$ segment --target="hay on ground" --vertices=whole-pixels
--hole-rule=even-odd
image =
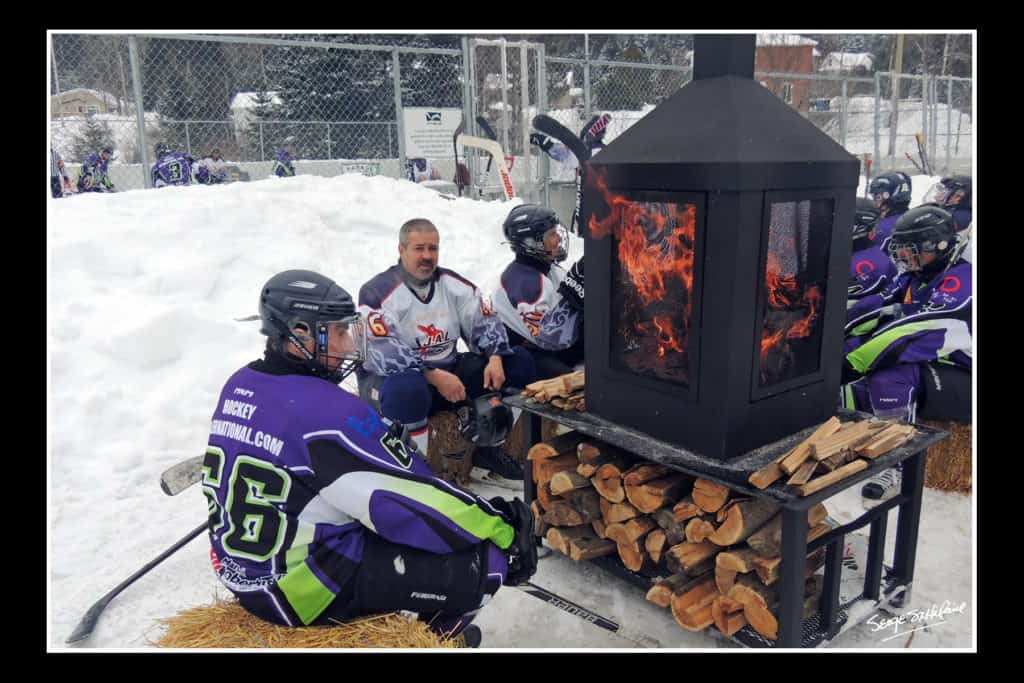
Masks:
[[[949,432],[948,437],[929,448],[925,469],[925,487],[952,492],[968,493],[972,492],[972,424],[920,420],[922,424]]]
[[[360,618],[347,623],[328,626],[290,627],[275,625],[250,614],[233,599],[227,600],[215,597],[214,604],[189,609],[158,622],[167,629],[154,645],[164,648],[453,648],[461,646],[461,639],[441,636],[431,631],[426,623],[395,613]]]

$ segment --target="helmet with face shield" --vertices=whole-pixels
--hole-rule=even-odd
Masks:
[[[948,211],[933,205],[924,205],[910,210],[901,216],[894,226],[887,248],[890,258],[902,269],[912,272],[917,272],[937,270],[946,266],[958,243],[958,237],[953,217]]]
[[[568,232],[561,224],[556,214],[552,209],[534,204],[523,204],[512,209],[503,224],[503,233],[515,253],[529,256],[548,263],[564,261],[568,256]]]
[[[329,278],[309,270],[288,270],[273,276],[262,288],[259,301],[260,331],[269,337],[269,348],[287,362],[303,366],[319,377],[335,382],[340,382],[357,368],[366,357],[366,337],[363,321],[350,294]]]
[[[955,176],[944,177],[930,187],[923,199],[922,203],[928,203],[935,204],[949,211],[956,209],[972,209],[972,181],[971,176],[959,175]]]

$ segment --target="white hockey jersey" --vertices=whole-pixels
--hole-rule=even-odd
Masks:
[[[503,272],[492,294],[495,311],[508,330],[513,344],[520,341],[512,335],[516,335],[528,344],[553,351],[551,345],[539,337],[544,316],[562,299],[557,290],[566,272],[556,264],[551,264],[546,272],[539,269],[543,264],[534,261],[528,257],[518,257]]]

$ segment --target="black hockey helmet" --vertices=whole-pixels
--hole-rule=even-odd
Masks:
[[[958,243],[957,229],[952,215],[943,208],[930,204],[914,208],[901,216],[895,224],[887,248],[890,258],[899,265],[912,272],[935,268],[944,264],[955,249]],[[925,254],[936,254],[936,259],[926,267],[920,263],[919,257]]]
[[[503,224],[503,233],[515,253],[527,255],[546,262],[563,262],[568,256],[568,233],[552,209],[534,204],[523,204],[512,209]],[[555,256],[545,247],[545,235],[552,229],[558,230],[559,244]]]
[[[873,245],[875,234],[874,230],[880,216],[880,211],[870,199],[858,197],[856,202],[852,235],[853,243],[853,251],[859,251]]]
[[[879,175],[870,182],[869,193],[879,207],[886,207],[891,211],[905,211],[911,202],[912,185],[910,177],[906,174],[901,172],[888,172]]]
[[[169,148],[167,144],[163,142],[156,144],[155,150],[155,154],[157,158],[161,157],[169,152]]]
[[[958,209],[972,209],[972,180],[970,176],[961,175],[940,178],[926,193],[922,203],[934,203],[950,211]]]
[[[459,423],[459,429],[464,438],[481,447],[494,447],[503,444],[512,426],[512,410],[502,402],[501,393],[493,392],[468,400],[457,407],[455,412]]]
[[[366,358],[366,341],[363,322],[349,293],[329,278],[309,270],[288,270],[273,276],[262,288],[259,300],[260,332],[270,338],[270,347],[286,360],[303,365],[320,377],[339,383]],[[348,331],[353,342],[352,347],[346,350],[330,349],[330,334]],[[285,343],[290,341],[298,348],[294,350],[305,355],[300,361],[287,352]],[[312,354],[303,345],[311,339],[315,342]],[[295,328],[304,329],[304,334],[296,335]],[[329,367],[336,360],[335,368]]]

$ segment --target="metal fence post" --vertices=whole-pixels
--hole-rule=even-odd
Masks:
[[[529,82],[529,72],[528,49],[524,41],[520,45],[520,56],[521,116],[520,115],[522,153],[524,177],[524,188],[528,188],[528,197],[530,201],[536,201],[537,197],[535,193],[536,186],[532,172],[533,163],[529,151],[529,122],[530,118],[529,111],[530,99],[528,86]],[[514,155],[512,150],[508,148],[507,153]]]
[[[187,120],[184,122],[185,126],[186,148],[186,152],[191,155],[190,139],[189,128],[189,124]]]
[[[874,97],[874,155],[875,163],[879,163],[881,159],[880,152],[880,105],[881,95],[880,72],[874,73],[874,84],[875,88]]]
[[[591,90],[590,67],[589,40],[589,35],[584,33],[585,44],[584,67],[584,106],[585,110],[583,119],[588,120],[590,116],[592,101]]]
[[[538,108],[538,113],[547,114],[548,106],[547,94],[546,55],[545,45],[539,44],[537,51]],[[543,202],[545,206],[550,206],[550,160],[547,154],[540,154],[540,167],[538,175],[542,182]]]
[[[933,159],[928,148],[928,144],[930,140],[929,133],[929,111],[928,106],[929,100],[927,87],[928,83],[927,74],[922,72],[921,91],[921,107],[922,129],[921,147],[925,154],[929,154],[929,159]],[[922,165],[924,165],[922,158]]]
[[[331,147],[330,126],[329,122],[325,123],[326,129],[327,153],[327,158],[332,160]]]
[[[847,128],[847,111],[848,107],[847,90],[847,80],[843,78],[841,85],[841,100],[842,104],[840,120],[840,133],[841,145],[845,147],[846,146]]]
[[[499,40],[499,48],[501,51],[501,78],[502,112],[502,146],[505,151],[509,151],[509,144],[508,89],[509,85],[507,55],[507,46],[504,39]]]
[[[468,78],[470,90],[469,109],[469,118],[465,123],[465,130],[479,136],[475,121],[477,102],[477,88],[475,59],[476,39],[466,39],[467,43],[468,55]],[[471,196],[475,197],[479,196],[478,183],[478,170],[475,155],[465,155],[465,162],[470,175],[470,184],[468,189]]]
[[[142,163],[143,187],[148,188],[152,187],[151,179],[147,170],[149,166],[148,148],[146,138],[142,90],[141,71],[136,36],[129,36],[129,51],[130,67],[132,72],[138,134]]]
[[[260,162],[265,161],[264,138],[263,123],[262,118],[259,122],[259,132],[260,154]]]
[[[50,44],[51,60],[53,67],[54,82],[56,87],[59,111],[61,122],[61,128],[65,127],[63,104],[63,95],[59,83],[59,79],[57,66],[57,62],[55,57],[55,53],[53,49],[53,38],[51,35],[50,40]]]
[[[399,52],[397,48],[392,51],[392,56],[394,87],[395,115],[396,115],[396,130],[398,139],[399,161],[398,177],[404,177],[405,173],[406,163],[405,135],[402,104],[401,79]]]
[[[953,81],[950,76],[947,80],[947,132],[946,155],[946,174],[950,173],[952,168],[951,147],[952,129],[951,125],[952,121],[952,105]]]

